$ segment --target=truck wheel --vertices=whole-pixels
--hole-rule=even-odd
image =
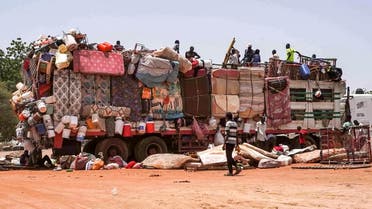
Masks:
[[[315,140],[310,136],[306,135],[305,138],[305,146],[308,147],[306,146],[316,145],[317,148],[318,146]]]
[[[128,157],[128,147],[127,143],[120,139],[116,138],[109,138],[101,141],[96,145],[95,152],[96,156],[99,152],[102,152],[104,156],[104,160],[107,161],[109,154],[112,151],[110,150],[114,150],[116,151],[116,155],[120,155],[123,159],[125,161],[127,161]]]
[[[135,145],[135,157],[138,162],[140,162],[147,158],[150,155],[160,153],[166,153],[167,151],[167,146],[163,139],[159,137],[155,136],[151,136],[143,139]]]

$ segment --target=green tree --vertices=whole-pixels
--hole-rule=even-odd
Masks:
[[[31,50],[30,44],[24,43],[20,37],[16,39],[11,41],[10,45],[5,51],[0,49],[0,81],[4,82],[7,89],[11,91],[15,90],[15,83],[22,81],[21,74],[21,70],[23,61],[27,54]]]
[[[21,69],[23,61],[27,54],[30,50],[30,44],[23,42],[21,38],[17,38],[16,40],[12,40],[9,47],[4,50],[0,49],[0,114],[0,132],[1,136],[0,140],[8,139],[15,135],[15,127],[18,122],[16,116],[13,112],[10,105],[9,100],[12,96],[11,92],[16,90],[15,84],[22,81],[21,73]]]
[[[9,100],[11,97],[11,92],[7,91],[6,84],[2,82],[0,82],[0,114],[1,112],[0,119],[0,130],[1,136],[0,140],[3,141],[6,139],[10,139],[11,137],[15,135],[15,128],[18,122],[16,116],[12,110],[10,105]]]

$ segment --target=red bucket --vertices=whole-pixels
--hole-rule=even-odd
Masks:
[[[125,123],[123,127],[123,137],[130,137],[132,136],[131,131],[131,124],[129,123]]]
[[[155,126],[154,121],[147,121],[146,124],[146,132],[149,133],[154,133],[155,129]]]

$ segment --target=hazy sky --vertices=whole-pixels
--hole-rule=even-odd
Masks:
[[[321,0],[301,1],[279,0],[249,0],[227,1],[213,0],[197,1],[193,0],[183,1],[168,0],[146,1],[116,1],[112,0],[98,1],[94,0],[86,1],[66,0],[62,1],[30,0],[3,0],[0,7],[1,31],[0,48],[4,49],[12,39],[19,37],[29,42],[35,40],[41,34],[60,35],[71,28],[76,28],[87,34],[90,42],[99,42],[108,41],[113,43],[119,39],[126,48],[133,48],[136,42],[140,42],[153,49],[165,46],[173,46],[174,40],[179,39],[181,43],[181,53],[185,52],[191,44],[203,58],[212,59],[214,63],[221,63],[231,40],[234,36],[236,40],[235,47],[242,52],[248,43],[252,43],[254,48],[260,48],[262,60],[266,62],[271,54],[272,49],[276,49],[281,58],[285,58],[285,44],[289,42],[297,50],[306,55],[317,54],[318,57],[333,57],[338,58],[338,66],[343,68],[344,74],[343,79],[347,80],[347,84],[352,90],[359,87],[372,90],[372,26],[372,0],[362,0]]]

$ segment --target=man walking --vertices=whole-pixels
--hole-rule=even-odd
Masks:
[[[225,127],[225,141],[223,146],[223,150],[226,150],[226,155],[228,167],[229,172],[224,176],[231,176],[239,174],[241,172],[241,168],[237,165],[237,162],[233,159],[232,154],[232,153],[235,147],[238,152],[239,148],[237,138],[237,124],[233,119],[232,114],[233,113],[230,112],[226,113],[226,119],[227,121]],[[236,171],[234,175],[232,166],[234,165],[236,169]]]

